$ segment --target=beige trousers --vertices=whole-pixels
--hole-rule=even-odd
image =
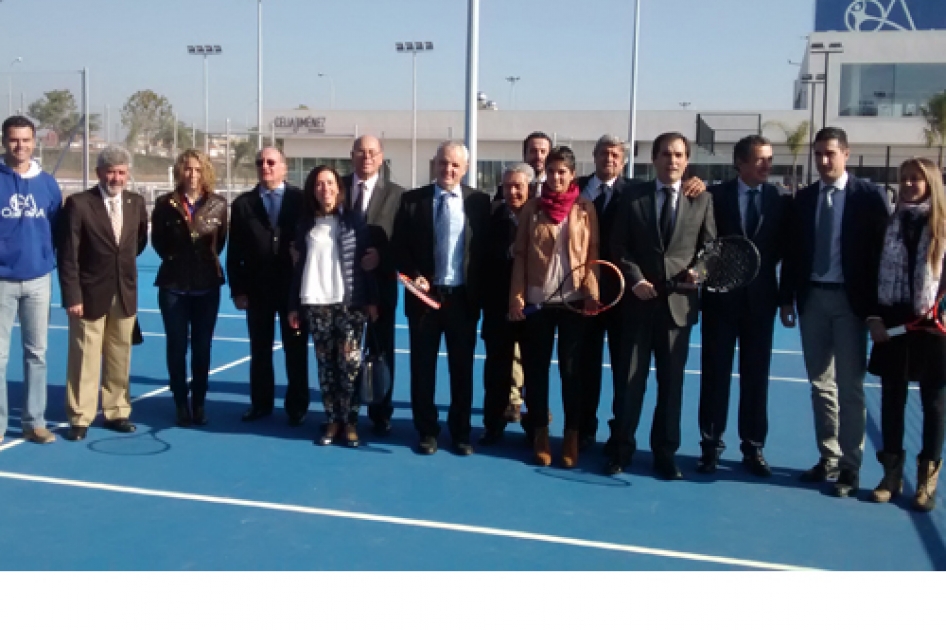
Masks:
[[[108,314],[99,319],[92,321],[74,317],[69,317],[69,338],[67,372],[66,405],[67,417],[71,425],[87,427],[91,425],[97,413],[100,382],[102,394],[102,411],[106,420],[126,419],[130,416],[131,408],[129,391],[132,332],[134,327],[135,316],[125,317],[116,297]]]

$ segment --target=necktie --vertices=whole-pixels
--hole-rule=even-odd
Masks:
[[[602,216],[607,204],[607,195],[609,188],[608,184],[602,183],[599,189],[599,194],[595,198],[593,202],[599,217]]]
[[[358,212],[359,216],[363,216],[365,212],[365,204],[364,202],[366,194],[366,183],[361,181],[358,185],[357,191],[352,208]]]
[[[267,213],[272,227],[275,228],[278,223],[278,217],[279,211],[277,203],[276,191],[268,191],[264,196],[266,204]]]
[[[665,249],[669,246],[673,230],[674,223],[673,218],[673,189],[669,187],[663,187],[664,199],[660,216],[660,231],[663,244]]]
[[[749,189],[747,192],[747,202],[745,220],[745,234],[747,238],[753,238],[758,228],[760,217],[758,202],[759,191],[755,189]]]
[[[815,235],[815,249],[812,270],[817,276],[823,276],[829,271],[831,259],[831,247],[833,238],[834,216],[834,203],[833,196],[838,189],[833,186],[826,186],[822,192],[823,197]]]
[[[436,277],[440,280],[444,280],[447,275],[449,263],[448,259],[450,228],[450,224],[449,211],[447,205],[447,200],[451,193],[443,193],[440,198],[435,213],[435,271]]]
[[[122,218],[120,210],[119,211],[117,200],[113,198],[106,200],[107,208],[116,243],[119,244],[122,230]]]

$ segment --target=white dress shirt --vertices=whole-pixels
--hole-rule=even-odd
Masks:
[[[845,205],[846,187],[849,180],[847,171],[832,185],[837,189],[833,196],[833,224],[831,246],[830,266],[828,272],[820,277],[812,273],[811,280],[829,283],[844,283],[841,256],[841,232]],[[828,185],[822,180],[819,184],[818,208],[816,213],[815,222],[816,230],[819,223],[820,214],[825,200],[823,192]]]

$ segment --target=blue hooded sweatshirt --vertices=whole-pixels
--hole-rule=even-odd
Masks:
[[[37,162],[33,161],[28,172],[20,175],[0,160],[0,279],[23,281],[39,278],[51,272],[55,265],[53,226],[62,204],[62,195],[56,179],[42,170]]]

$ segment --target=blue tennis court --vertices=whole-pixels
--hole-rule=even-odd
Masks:
[[[882,473],[872,454],[879,447],[879,390],[873,381],[867,389],[869,421],[859,499],[838,499],[796,481],[798,474],[817,460],[809,393],[796,330],[778,329],[771,387],[771,426],[766,455],[775,475],[762,481],[741,470],[739,448],[729,447],[718,475],[706,478],[694,472],[698,456],[699,334],[693,336],[684,401],[684,441],[678,460],[687,479],[670,483],[653,478],[647,450],[640,452],[629,471],[613,479],[602,475],[607,427],[603,421],[594,452],[583,453],[577,470],[535,467],[518,426],[511,425],[505,443],[462,458],[443,448],[431,458],[413,453],[416,437],[410,418],[407,327],[399,328],[394,430],[388,438],[375,439],[363,423],[361,449],[313,446],[322,416],[315,369],[311,371],[313,402],[305,425],[292,429],[281,410],[262,422],[242,423],[239,416],[249,404],[248,375],[249,347],[244,319],[225,298],[216,331],[206,428],[174,427],[174,406],[166,387],[163,330],[152,283],[158,260],[150,249],[140,258],[140,323],[147,339],[133,353],[132,381],[136,434],[121,435],[93,426],[85,442],[69,443],[60,427],[57,443],[44,447],[18,441],[22,375],[18,331],[14,335],[9,366],[11,425],[0,451],[0,570],[715,570],[738,569],[921,570],[946,568],[946,511],[941,503],[931,514],[915,514],[908,509],[916,467],[908,468],[906,498],[890,506],[868,503],[867,495]],[[62,424],[66,359],[66,313],[54,307],[49,334],[49,421]],[[913,458],[919,447],[919,400],[911,393],[906,449]],[[639,435],[644,449],[654,401],[652,381]],[[448,404],[446,361],[440,360],[438,404]],[[553,392],[553,435],[562,436],[561,402]],[[25,530],[44,542],[41,548],[17,543]],[[599,418],[610,417],[611,392],[604,391]],[[474,409],[474,441],[482,429],[482,411]],[[727,442],[738,444],[733,415]],[[277,383],[286,383],[277,356]],[[477,380],[482,376],[482,351],[479,347]],[[445,429],[440,446],[450,443]]]

